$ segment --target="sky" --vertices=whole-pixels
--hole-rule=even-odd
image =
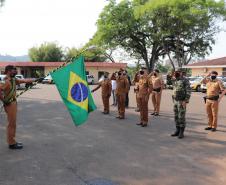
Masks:
[[[96,31],[96,21],[103,8],[107,4],[107,0],[30,0],[6,0],[5,5],[1,8],[0,13],[0,54],[5,55],[7,54],[16,56],[25,55],[28,53],[28,49],[34,46],[38,46],[45,42],[55,42],[64,47],[80,47],[87,43]],[[205,58],[217,58],[226,56],[226,32],[222,32],[217,35],[216,42],[211,55]],[[221,25],[226,31],[226,23]]]

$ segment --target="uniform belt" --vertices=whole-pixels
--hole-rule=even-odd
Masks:
[[[3,102],[3,105],[4,107],[7,106],[16,101],[16,98],[15,97],[11,99],[7,102]]]
[[[158,92],[162,91],[161,90],[161,87],[153,89],[153,91]]]
[[[219,99],[219,95],[215,96],[206,96],[206,99],[213,100],[217,101]]]
[[[217,101],[219,99],[219,95],[215,96],[207,96],[203,97],[204,99],[205,104],[208,98],[209,101],[210,100]]]

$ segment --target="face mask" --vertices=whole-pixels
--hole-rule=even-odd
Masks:
[[[118,72],[118,76],[121,76],[121,72]]]
[[[157,74],[156,73],[153,74],[156,78]]]
[[[216,79],[216,76],[211,76],[211,79],[214,80]]]
[[[144,75],[144,71],[140,71],[140,75]]]

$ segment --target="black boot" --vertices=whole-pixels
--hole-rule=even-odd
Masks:
[[[184,138],[184,133],[185,127],[181,127],[180,130],[178,138],[180,139]]]
[[[176,126],[176,130],[174,134],[171,134],[172,137],[178,136],[180,132],[180,127],[178,126]]]

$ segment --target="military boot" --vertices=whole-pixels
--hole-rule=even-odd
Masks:
[[[180,139],[184,138],[184,133],[185,127],[181,127],[180,130],[178,138]]]
[[[180,127],[178,126],[176,126],[176,131],[172,134],[170,135],[173,137],[178,136],[180,132]]]

